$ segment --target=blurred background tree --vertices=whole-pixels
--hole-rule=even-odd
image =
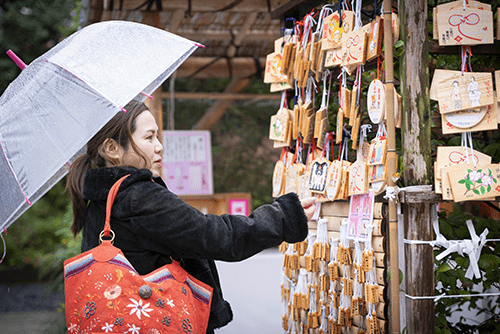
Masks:
[[[279,101],[236,101],[211,131],[214,189],[214,193],[231,192],[248,192],[252,193],[253,207],[272,201],[271,192],[272,171],[275,163],[279,158],[281,150],[272,148],[272,143],[268,138],[269,122],[270,116],[276,112],[279,106]],[[10,226],[6,236],[7,254],[3,263],[0,267],[0,271],[15,268],[33,267],[49,277],[61,272],[63,260],[79,253],[80,249],[80,238],[74,239],[69,232],[72,217],[69,197],[64,192],[65,179],[63,179],[14,223]],[[0,70],[3,74],[0,78],[0,92],[4,91],[8,84],[19,75],[20,70],[4,53],[11,48],[27,65],[63,39],[77,30],[80,11],[80,1],[68,0],[0,0]],[[191,128],[215,100],[175,99],[175,118],[176,130],[186,130]],[[176,91],[195,92],[222,92],[231,79],[200,79],[184,78],[175,80]],[[269,85],[263,83],[261,78],[255,78],[243,93],[269,93]],[[163,91],[168,91],[169,79],[163,86]],[[167,100],[162,108],[167,112]]]

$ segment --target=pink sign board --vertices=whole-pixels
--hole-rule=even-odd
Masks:
[[[178,195],[213,195],[213,182],[210,131],[198,131],[182,130],[180,131],[163,131],[163,178],[169,190]]]
[[[349,221],[348,238],[351,239],[357,240],[361,242],[366,241],[368,237],[367,232],[365,226],[373,222],[374,193],[372,189],[370,189],[368,194],[358,195],[351,195],[350,200]]]
[[[236,214],[248,216],[249,212],[249,203],[248,199],[230,199],[229,202],[229,214]]]

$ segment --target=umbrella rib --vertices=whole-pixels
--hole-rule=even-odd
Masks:
[[[15,172],[14,173],[13,167],[12,167],[4,149],[3,146],[2,142],[0,140],[0,147],[2,150],[2,152],[5,157],[7,163],[11,171],[11,172],[15,179],[25,198],[27,203],[31,206],[31,203],[26,193],[22,187]]]

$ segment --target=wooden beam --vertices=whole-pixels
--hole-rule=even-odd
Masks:
[[[257,10],[261,12],[268,12],[268,0],[246,0],[242,1],[226,0],[198,0],[182,1],[162,0],[161,2],[162,10],[170,10],[181,9],[187,12],[190,8],[191,12],[216,11],[243,12],[248,12]],[[124,9],[130,10],[145,4],[146,0],[123,0],[122,4]],[[270,8],[272,11],[288,1],[284,0],[269,0]],[[158,10],[156,4],[154,4],[151,10]],[[145,10],[146,6],[142,6],[141,10]],[[117,7],[118,3],[114,6]]]
[[[265,60],[263,57],[258,59],[259,68],[257,68],[255,59],[248,57],[236,57],[229,60],[225,58],[203,57],[189,57],[177,70],[177,78],[193,77],[198,78],[218,78],[241,77],[246,77],[255,76],[262,77],[265,66]],[[201,71],[197,71],[202,68],[205,68]]]
[[[174,92],[174,98],[179,99],[205,99],[222,100],[226,99],[239,100],[281,100],[281,94],[260,94],[228,93],[217,93],[195,92]],[[164,99],[169,99],[171,96],[170,92],[163,92],[161,96],[163,100]]]
[[[274,19],[280,19],[290,11],[298,7],[302,7],[305,11],[309,12],[311,8],[318,6],[325,2],[322,0],[291,0],[287,1],[283,1],[280,6],[271,11],[271,17]],[[297,13],[302,17],[301,13]]]
[[[178,35],[191,40],[201,41],[205,40],[222,41],[232,40],[232,34],[227,30],[200,31],[190,30],[179,30],[175,32]],[[279,38],[281,35],[279,31],[273,31],[254,30],[250,31],[247,31],[244,37],[246,41],[252,41],[256,42],[261,41],[273,41]],[[166,30],[170,31],[169,29]]]
[[[88,24],[99,22],[101,18],[104,6],[104,4],[103,0],[91,0],[89,4],[89,14],[87,20]]]
[[[228,108],[232,103],[235,100],[231,98],[232,99],[217,100],[206,112],[202,117],[192,128],[194,130],[210,130],[219,120],[224,114]],[[247,78],[234,78],[225,89],[224,93],[240,93],[250,84],[251,80]]]
[[[185,11],[181,9],[176,9],[178,10],[175,10],[169,22],[169,24],[166,30],[172,33],[176,33],[179,26],[185,16]]]
[[[250,13],[249,13],[244,23],[241,28],[237,33],[232,44],[229,46],[226,53],[228,57],[233,58],[236,54],[237,48],[246,37],[250,29],[254,23],[258,15],[258,12],[252,12]]]

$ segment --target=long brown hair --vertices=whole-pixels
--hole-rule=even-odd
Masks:
[[[109,121],[93,138],[88,141],[87,146],[86,153],[79,156],[73,163],[67,178],[66,189],[69,193],[72,201],[73,211],[73,222],[70,228],[71,232],[76,236],[81,230],[86,215],[87,207],[87,203],[82,196],[83,179],[85,174],[89,169],[105,167],[107,162],[115,167],[120,163],[115,159],[113,159],[107,155],[104,149],[104,142],[108,139],[112,139],[127,151],[131,147],[137,154],[147,161],[140,149],[136,145],[132,139],[132,135],[136,129],[136,119],[142,112],[148,110],[145,104],[133,100],[124,107],[127,112],[120,112]]]

